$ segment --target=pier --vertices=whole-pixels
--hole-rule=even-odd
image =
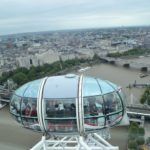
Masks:
[[[144,127],[145,119],[146,118],[150,118],[150,106],[146,105],[139,104],[135,104],[133,105],[127,105],[126,110],[127,108],[127,112],[129,119],[130,122],[135,122],[140,123],[141,126]]]
[[[134,115],[146,116],[150,117],[150,106],[147,105],[137,104],[132,105],[134,104],[130,105],[128,105],[126,106],[127,110],[127,114],[134,114],[132,115],[136,114]]]
[[[130,84],[126,87],[129,88],[149,88],[150,87],[150,83],[136,83],[136,79],[135,82],[132,84]]]
[[[0,85],[0,109],[4,108],[6,105],[10,103],[10,99],[12,95],[13,91],[14,90],[9,89],[2,85]]]

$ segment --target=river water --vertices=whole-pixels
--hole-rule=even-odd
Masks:
[[[139,77],[139,75],[141,72],[139,70],[129,69],[121,67],[118,67],[114,65],[102,64],[98,65],[96,65],[92,67],[81,74],[85,75],[97,77],[102,79],[111,81],[116,84],[122,87],[123,90],[126,96],[127,102],[130,103],[139,103],[139,100],[144,90],[145,89],[139,88],[132,88],[130,89],[126,87],[130,84],[133,84],[136,80],[136,83],[150,83],[150,75],[146,77],[142,78]],[[134,98],[131,98],[132,97]]]
[[[0,149],[5,150],[26,150],[30,148],[36,143],[39,141],[42,135],[40,133],[36,133],[32,131],[23,128],[10,116],[8,107],[4,108],[4,109],[0,110]],[[127,96],[127,101],[130,102],[130,97],[131,93],[133,93],[136,101],[138,102],[138,98],[139,98],[143,91],[144,90],[138,89],[132,89],[130,90],[125,87],[130,83],[132,83],[136,80],[137,83],[146,83],[150,81],[150,77],[140,78],[139,77],[139,71],[137,70],[132,70],[105,64],[100,64],[102,65],[98,65],[94,66],[88,70],[87,70],[82,74],[86,75],[98,77],[102,79],[109,80],[121,86],[125,92]],[[127,131],[127,127],[116,127],[118,128],[111,129],[111,137],[112,137],[110,141],[113,145],[118,145],[120,148],[120,150],[126,150],[127,142],[127,135],[128,137]]]

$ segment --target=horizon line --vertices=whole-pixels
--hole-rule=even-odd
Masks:
[[[123,26],[117,26],[103,27],[94,27],[84,28],[80,28],[66,29],[58,29],[54,30],[56,29],[52,30],[48,30],[34,31],[20,32],[16,33],[4,34],[0,35],[0,37],[7,36],[13,36],[21,34],[28,34],[35,33],[50,32],[60,32],[65,31],[63,32],[70,31],[82,30],[86,30],[101,29],[109,29],[113,28],[111,29],[116,28],[128,28],[132,27],[130,28],[135,27],[150,27],[150,25],[133,25],[127,26],[121,25]]]

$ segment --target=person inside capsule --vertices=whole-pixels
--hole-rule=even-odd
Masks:
[[[101,96],[94,96],[90,97],[84,98],[84,106],[85,122],[85,126],[86,128],[97,127],[103,126],[105,121],[103,111],[103,103],[102,105],[103,100],[102,100]]]

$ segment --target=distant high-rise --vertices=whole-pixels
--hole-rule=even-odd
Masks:
[[[149,50],[150,46],[150,36],[148,36],[144,38],[144,43],[143,41],[144,48],[148,48]]]

